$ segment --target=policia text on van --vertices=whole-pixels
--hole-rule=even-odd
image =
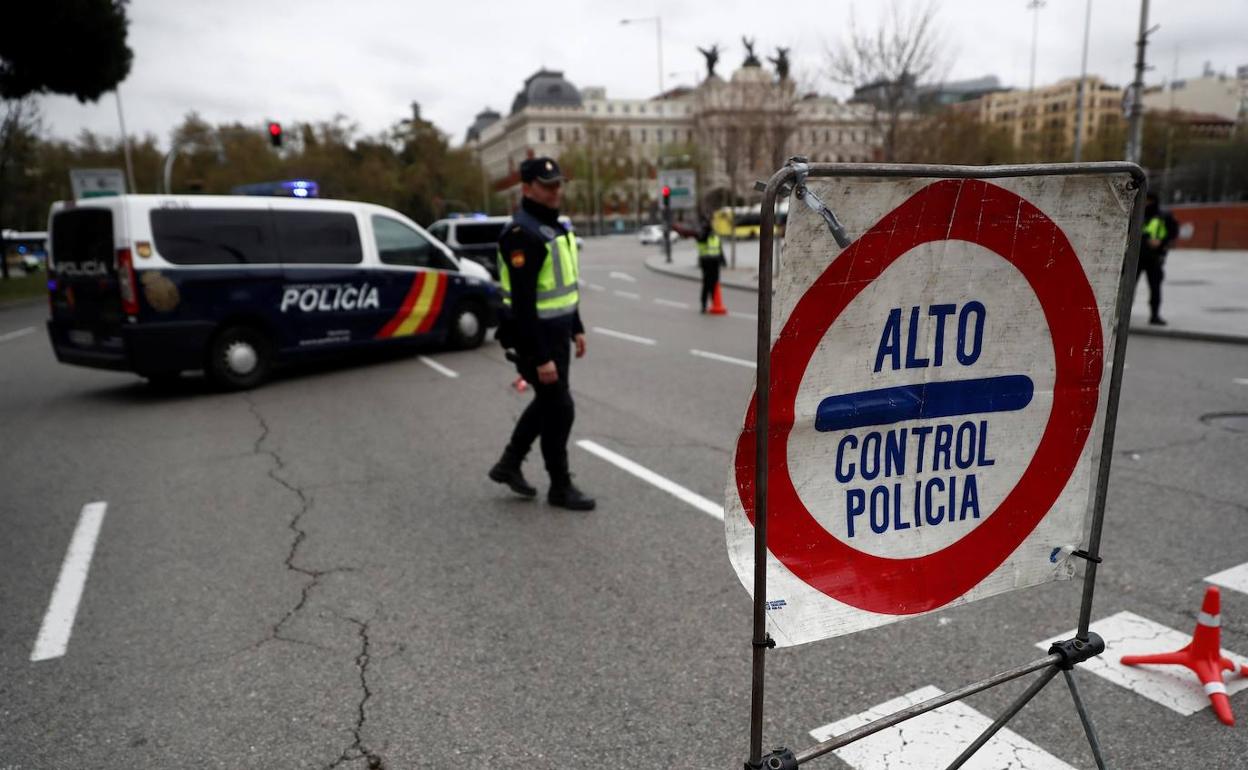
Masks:
[[[448,249],[400,214],[382,207],[357,202],[222,196],[170,197],[131,195],[54,205],[50,219],[50,337],[58,359],[65,363],[135,372],[153,379],[170,378],[185,370],[202,369],[224,388],[252,387],[263,380],[277,361],[410,340],[476,347],[494,321],[502,297],[482,267],[455,259]]]

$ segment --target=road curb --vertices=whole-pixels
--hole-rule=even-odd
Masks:
[[[670,266],[663,262],[661,257],[656,258],[647,258],[644,263],[645,267],[654,272],[691,281],[700,282],[702,277],[696,272],[689,272],[695,268],[682,268],[674,265]],[[750,282],[729,278],[725,278],[721,276],[720,285],[731,288],[750,291],[757,293],[757,285]]]
[[[1248,345],[1248,335],[1239,335],[1211,332],[1206,332],[1132,325],[1128,331],[1134,335],[1241,345]],[[701,277],[690,268],[682,268],[674,265],[670,266],[663,262],[662,257],[648,257],[644,263],[646,268],[657,273],[691,281],[700,281]],[[721,279],[721,285],[732,288],[757,292],[757,285],[743,281],[730,279]]]
[[[1248,345],[1248,336],[1209,332],[1191,331],[1176,329],[1163,329],[1150,326],[1133,326],[1128,330],[1134,335],[1163,338],[1172,338],[1188,340],[1241,345]]]

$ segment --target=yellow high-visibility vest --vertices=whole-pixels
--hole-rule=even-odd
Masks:
[[[1163,218],[1159,216],[1155,216],[1146,223],[1143,228],[1144,233],[1150,238],[1155,240],[1164,241],[1168,234],[1168,231]]]
[[[705,241],[697,241],[697,249],[699,258],[706,257],[717,257],[722,256],[721,246],[719,237],[712,232]]]
[[[523,209],[518,211],[504,228],[504,232],[516,225],[545,242],[545,253],[537,280],[537,312],[539,318],[552,318],[573,314],[579,305],[578,277],[579,267],[575,235],[542,223]],[[509,271],[508,255],[504,255],[500,249],[497,255],[504,306],[511,307],[511,281]]]

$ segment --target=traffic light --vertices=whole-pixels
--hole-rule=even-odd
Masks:
[[[670,198],[671,190],[669,186],[665,185],[661,188],[662,203],[665,208],[670,207]]]
[[[279,122],[270,121],[268,124],[268,132],[270,140],[272,146],[278,148],[282,147],[282,128]]]

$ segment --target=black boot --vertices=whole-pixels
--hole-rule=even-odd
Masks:
[[[548,494],[548,503],[554,506],[579,511],[590,511],[595,509],[597,501],[586,495],[573,484],[570,477],[553,479]]]
[[[515,456],[505,451],[499,461],[490,469],[488,476],[491,480],[505,485],[518,494],[525,497],[532,498],[537,495],[538,490],[526,481],[522,473],[521,466],[522,459]]]

